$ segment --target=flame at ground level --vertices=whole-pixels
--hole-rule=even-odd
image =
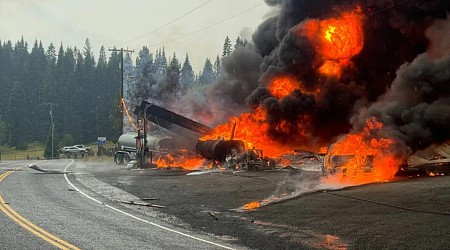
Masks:
[[[393,178],[400,166],[404,161],[403,157],[393,154],[393,148],[397,143],[394,139],[378,138],[373,138],[371,135],[378,130],[382,129],[383,124],[372,118],[367,121],[367,125],[361,132],[347,135],[331,146],[326,158],[325,159],[325,165],[331,173],[337,173],[326,178],[326,182],[334,182],[352,184],[356,185],[368,183],[385,181]],[[348,157],[340,166],[335,159],[336,157]]]
[[[250,210],[255,209],[261,207],[261,203],[258,201],[254,201],[250,202],[244,205],[244,209],[246,210]]]
[[[185,152],[180,154],[174,155],[173,155],[169,153],[160,155],[154,162],[157,166],[159,168],[180,167],[187,170],[195,170],[203,166],[207,163],[205,159],[198,156],[193,156],[192,154],[188,154]]]

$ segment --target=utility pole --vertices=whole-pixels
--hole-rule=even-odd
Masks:
[[[121,79],[120,98],[121,114],[120,131],[122,135],[123,133],[123,114],[124,108],[123,101],[124,95],[123,91],[124,91],[123,87],[124,75],[123,58],[124,58],[123,52],[127,52],[132,53],[135,51],[133,50],[120,48],[120,49],[113,48],[109,48],[109,52],[110,51],[120,52],[120,59],[121,75]]]
[[[50,104],[51,106],[50,114],[51,118],[51,158],[53,161],[54,153],[54,129],[53,112],[53,105],[52,103]]]

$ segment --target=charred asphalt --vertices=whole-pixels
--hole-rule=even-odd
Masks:
[[[200,173],[176,169],[148,169],[132,170],[110,163],[95,163],[79,161],[69,170],[84,173],[73,175],[79,183],[110,199],[120,203],[138,203],[123,205],[134,210],[190,230],[211,234],[219,240],[234,245],[255,249],[446,249],[450,249],[450,229],[447,225],[450,221],[450,180],[448,176],[430,177],[402,177],[393,181],[354,187],[342,188],[320,185],[320,173],[316,171],[305,171],[293,169],[253,172],[224,172],[212,171]],[[243,204],[253,201],[261,201],[273,196],[275,202],[251,211],[242,211]],[[110,185],[131,195],[115,194],[104,187],[92,188],[92,180],[98,180],[106,186]],[[143,202],[156,207],[138,205]],[[279,197],[291,197],[284,200]]]

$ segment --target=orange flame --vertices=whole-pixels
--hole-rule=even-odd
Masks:
[[[291,145],[285,145],[271,139],[268,135],[268,131],[269,127],[265,120],[266,116],[266,111],[259,106],[253,113],[244,113],[237,117],[232,117],[227,123],[217,126],[212,133],[200,138],[200,140],[214,140],[220,138],[230,138],[230,136],[234,122],[236,122],[238,128],[235,132],[234,139],[244,141],[245,145],[247,149],[254,149],[252,148],[262,149],[265,156],[272,157],[276,157],[295,148]],[[288,123],[281,121],[275,129],[281,131],[291,129]],[[300,128],[293,137],[296,136],[305,136],[306,132]]]
[[[384,125],[373,118],[367,121],[367,125],[362,132],[354,134],[347,135],[336,143],[332,145],[325,160],[327,168],[332,172],[333,164],[332,165],[333,156],[348,157],[346,162],[339,166],[339,173],[328,178],[326,181],[350,184],[361,184],[375,182],[385,181],[393,178],[404,159],[392,153],[392,147],[397,143],[392,139],[387,139],[383,138],[379,139],[371,138],[371,133],[381,129]]]
[[[194,157],[188,154],[181,152],[181,154],[174,156],[168,153],[166,154],[160,155],[154,162],[157,166],[159,168],[180,167],[186,170],[195,170],[201,167],[205,164],[205,159],[201,158],[197,156]]]
[[[324,154],[326,154],[328,150],[328,147],[320,147],[319,152],[319,153]]]
[[[244,205],[244,209],[246,210],[250,210],[255,209],[261,207],[261,203],[258,201],[254,201],[250,202]]]
[[[297,32],[305,36],[312,42],[315,49],[320,56],[323,62],[319,69],[319,73],[328,76],[332,76],[341,77],[342,69],[350,65],[350,59],[362,50],[364,42],[363,26],[362,28],[363,18],[361,8],[357,7],[355,10],[343,12],[338,18],[332,18],[320,21],[316,19],[305,21]]]
[[[290,77],[286,76],[281,76],[283,77],[278,77],[273,79],[271,83],[269,84],[268,88],[271,94],[279,99],[281,99],[289,95],[296,89],[300,88],[300,85],[298,81]]]

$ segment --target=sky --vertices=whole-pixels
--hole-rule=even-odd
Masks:
[[[233,44],[238,36],[245,37],[250,40],[253,32],[262,21],[273,11],[261,0],[124,0],[0,0],[0,40],[5,41],[10,40],[14,43],[22,37],[32,46],[35,39],[42,41],[46,48],[52,41],[58,49],[61,43],[65,46],[83,48],[86,38],[90,40],[97,59],[101,45],[107,49],[113,47],[135,49],[136,53],[145,45],[154,53],[160,47],[165,47],[167,57],[171,57],[174,51],[182,62],[187,52],[195,72],[198,73],[202,68],[207,57],[214,61],[217,55],[221,54],[225,37],[229,36]]]

